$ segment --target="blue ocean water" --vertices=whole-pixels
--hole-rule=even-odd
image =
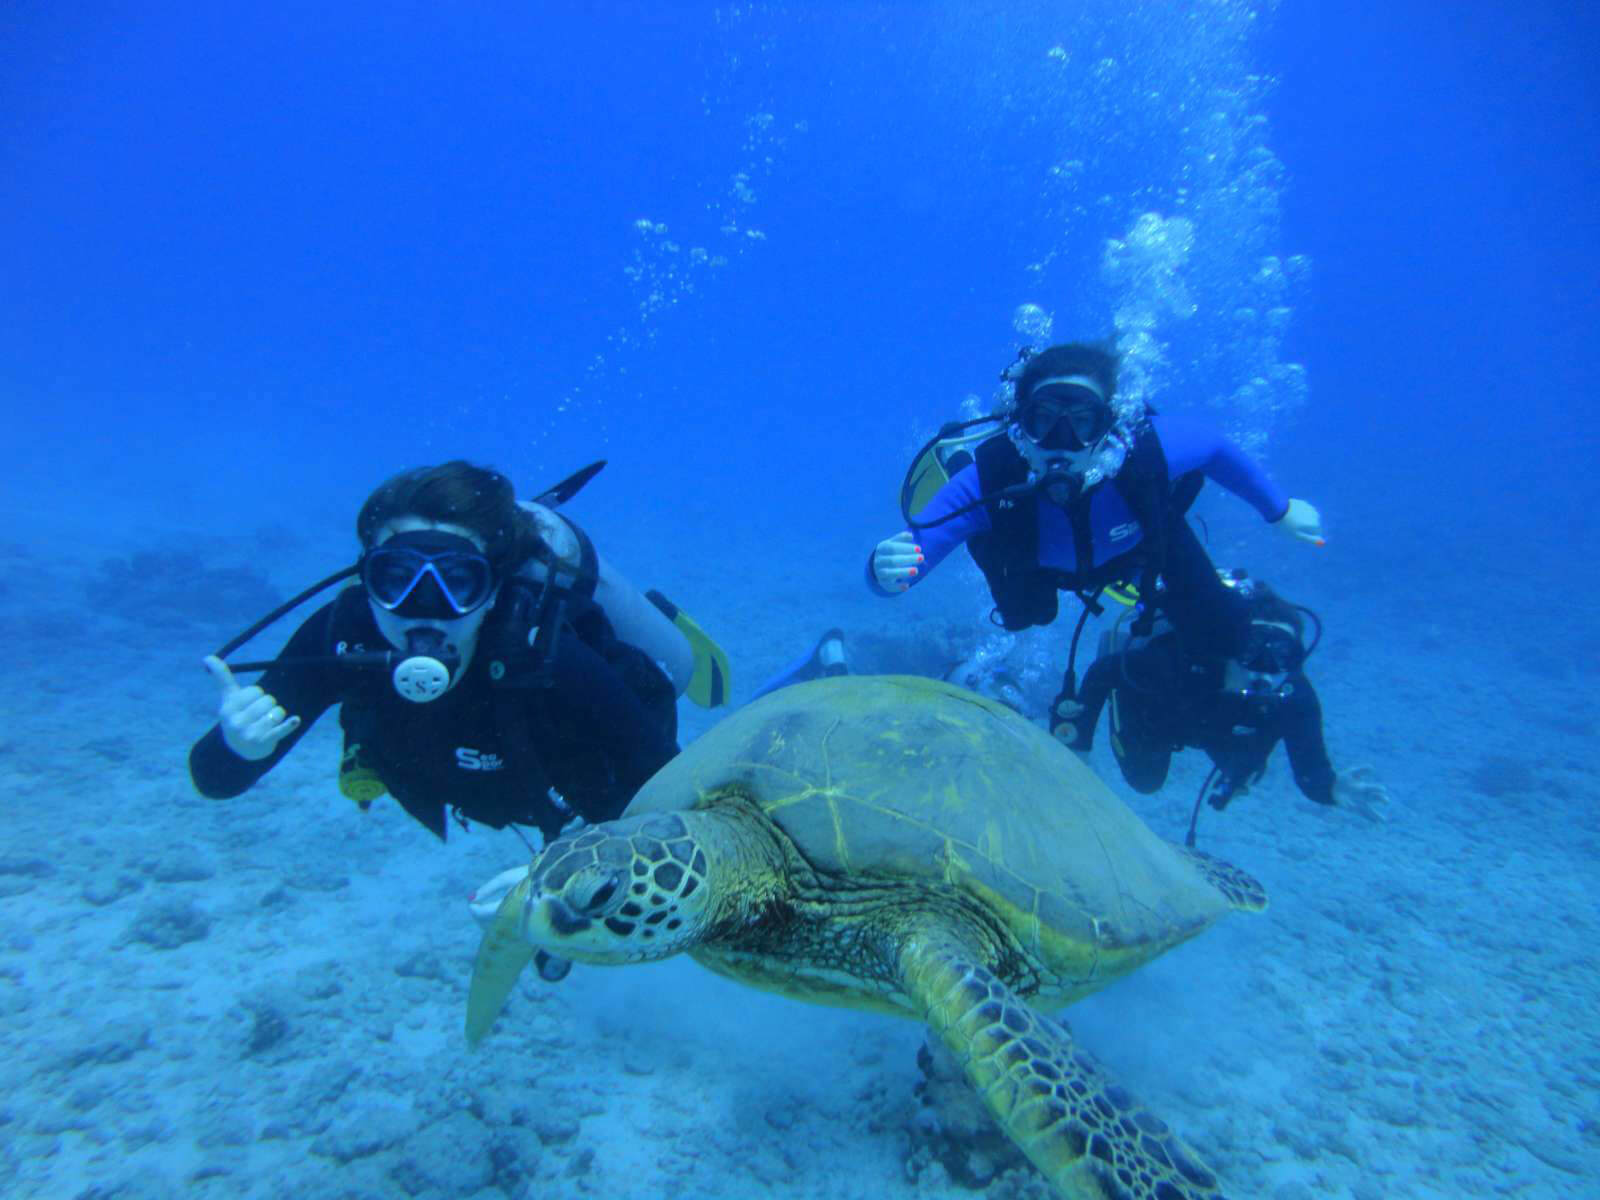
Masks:
[[[915,1024],[802,1006],[719,981],[686,961],[523,984],[486,1047],[469,1053],[459,1033],[477,934],[464,897],[526,853],[508,831],[435,840],[392,805],[361,815],[334,788],[338,732],[328,719],[263,783],[233,802],[197,797],[184,758],[217,709],[198,660],[277,601],[353,557],[355,509],[399,468],[463,456],[505,469],[530,495],[592,459],[609,463],[569,509],[628,576],[682,603],[729,651],[737,699],[835,624],[865,668],[965,672],[1040,714],[1064,667],[1068,621],[1011,640],[991,630],[982,580],[963,558],[897,601],[868,595],[861,564],[899,524],[894,498],[910,455],[943,421],[990,404],[998,374],[1025,340],[1117,337],[1128,383],[1160,409],[1212,418],[1324,515],[1326,548],[1291,545],[1214,487],[1199,502],[1213,553],[1318,610],[1328,629],[1313,665],[1336,766],[1371,765],[1394,796],[1386,824],[1308,804],[1280,760],[1252,793],[1202,825],[1202,845],[1264,881],[1272,908],[1232,920],[1066,1014],[1078,1038],[1199,1150],[1233,1197],[1582,1196],[1600,1175],[1600,1060],[1596,1024],[1596,436],[1589,400],[1600,392],[1597,19],[1578,5],[1253,3],[1231,0],[874,4],[101,5],[90,11],[18,0],[0,24],[0,388],[5,415],[0,633],[13,681],[0,700],[7,831],[0,859],[0,1192],[20,1196],[934,1196],[1047,1194],[922,1099]],[[1129,793],[1103,747],[1090,762],[1157,833],[1179,838],[1204,769],[1190,754],[1158,796]],[[716,718],[683,705],[686,740]]]

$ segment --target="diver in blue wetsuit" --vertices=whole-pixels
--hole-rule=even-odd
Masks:
[[[1013,399],[994,419],[1003,431],[988,437],[945,440],[977,445],[935,462],[946,480],[916,512],[905,508],[909,527],[877,544],[867,564],[867,582],[879,595],[896,596],[923,580],[956,546],[965,544],[989,584],[996,621],[1011,632],[1055,621],[1060,591],[1074,592],[1089,611],[1099,611],[1098,596],[1105,588],[1134,585],[1146,596],[1162,595],[1161,606],[1181,642],[1226,658],[1242,649],[1248,629],[1183,515],[1207,478],[1250,503],[1272,526],[1305,543],[1323,545],[1318,512],[1311,504],[1286,496],[1244,452],[1209,425],[1192,418],[1157,414],[1116,396],[1118,357],[1105,346],[1069,342],[1023,357],[1013,375]],[[1073,670],[1070,666],[1058,702],[1074,695]],[[907,492],[924,485],[908,475]]]

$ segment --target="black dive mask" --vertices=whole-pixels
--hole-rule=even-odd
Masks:
[[[1294,632],[1286,626],[1271,622],[1253,621],[1238,661],[1249,671],[1256,674],[1270,676],[1285,675],[1300,668],[1305,658],[1305,652]]]
[[[1046,379],[1035,385],[1024,402],[1018,406],[1015,419],[1026,436],[1043,450],[1076,451],[1092,447],[1108,433],[1114,421],[1114,415],[1104,397],[1085,376]]]
[[[495,574],[488,558],[471,540],[436,529],[400,533],[364,553],[359,565],[362,582],[374,604],[395,615],[410,619],[452,620],[479,610],[494,592]]]

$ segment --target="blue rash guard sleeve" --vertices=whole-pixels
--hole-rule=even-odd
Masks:
[[[1268,522],[1277,521],[1286,514],[1289,496],[1269,478],[1261,467],[1238,446],[1208,422],[1181,415],[1154,415],[1151,421],[1168,463],[1170,477],[1174,478],[1195,470],[1251,505]]]
[[[988,508],[983,505],[976,505],[968,511],[943,523],[911,531],[923,556],[918,573],[910,582],[914,586],[924,580],[943,559],[973,536],[991,530]],[[958,472],[941,488],[918,516],[919,524],[926,526],[944,516],[977,501],[982,493],[976,464],[970,464]],[[903,593],[884,589],[877,582],[872,563],[875,548],[867,560],[866,577],[870,590],[881,596],[896,596]]]

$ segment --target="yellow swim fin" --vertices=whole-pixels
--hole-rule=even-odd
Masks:
[[[692,648],[694,659],[693,672],[685,692],[689,699],[705,709],[727,704],[731,687],[731,673],[727,657],[723,651],[695,621],[657,590],[650,590],[645,595],[683,634]]]
[[[931,448],[915,460],[902,491],[902,505],[906,513],[913,518],[917,517],[948,480],[949,476],[933,448]]]
[[[909,523],[915,519],[953,475],[973,461],[973,452],[978,444],[994,434],[992,429],[976,433],[964,432],[968,426],[992,420],[980,417],[979,422],[971,421],[951,424],[943,428],[938,436],[923,447],[911,465],[902,484],[900,499],[902,515]]]

